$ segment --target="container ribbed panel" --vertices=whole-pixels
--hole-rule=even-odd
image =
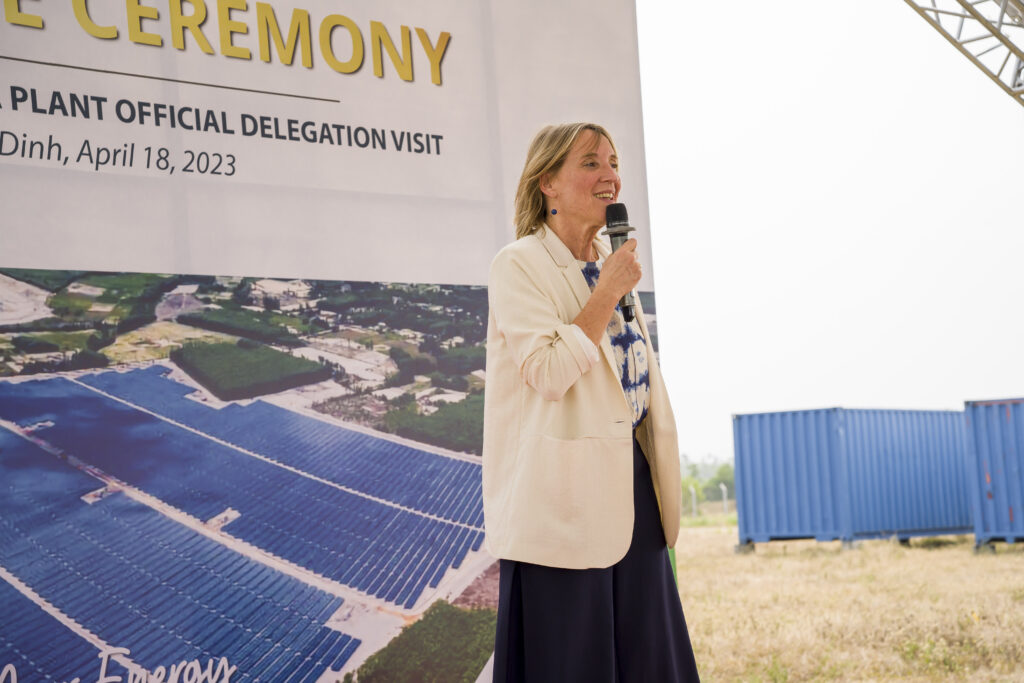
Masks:
[[[737,416],[734,421],[736,492],[741,537],[756,540],[809,537],[836,538],[839,534],[833,469],[835,418],[835,410],[817,410],[788,413],[771,413]]]
[[[962,414],[947,412],[861,410],[845,410],[848,442],[847,456],[851,473],[851,510],[854,536],[912,535],[961,530],[970,523],[964,482]]]
[[[1024,439],[1024,399],[1008,399],[1004,400],[967,402],[965,406],[967,434],[966,438],[967,464],[976,542],[980,544],[995,540],[1015,541],[1024,539]]]

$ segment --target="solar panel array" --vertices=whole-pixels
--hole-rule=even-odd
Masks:
[[[224,528],[225,532],[327,578],[389,602],[411,609],[427,587],[436,587],[448,569],[460,567],[468,551],[480,548],[483,538],[482,528],[449,522],[444,519],[477,518],[480,502],[478,465],[402,446],[403,451],[388,450],[397,445],[261,403],[215,411],[184,398],[188,388],[161,376],[162,367],[120,374],[109,372],[84,378],[90,384],[190,427],[184,428],[62,378],[16,383],[0,383],[0,416],[25,426],[47,420],[55,423],[38,433],[45,441],[203,521],[231,508],[241,515]],[[265,457],[301,470],[296,472],[257,458],[209,437],[229,433]],[[399,501],[371,499],[373,493],[386,494],[384,471],[395,474]],[[302,455],[319,445],[318,438],[328,439],[338,451]],[[447,472],[462,483],[430,489]],[[359,467],[365,443],[372,445],[369,468]],[[427,510],[438,511],[442,520],[427,516]],[[304,434],[306,439],[288,438],[282,434]],[[416,504],[404,510],[402,501]],[[428,483],[416,484],[420,475]]]
[[[195,389],[164,377],[167,371],[162,365],[125,373],[107,372],[83,377],[82,382],[217,438],[339,484],[431,515],[481,528],[483,524],[480,465],[476,463],[442,456],[335,425],[261,401],[244,406],[234,403],[219,411],[184,398]]]
[[[101,483],[5,429],[0,434],[0,565],[69,618],[112,646],[129,648],[132,660],[150,670],[184,661],[226,658],[237,669],[236,680],[315,681],[327,667],[339,670],[360,644],[351,636],[322,626],[343,600],[254,561],[119,493],[87,505],[80,497]],[[98,665],[96,648],[5,582],[0,582],[0,600],[5,614],[0,623],[0,643],[23,680],[84,678]],[[13,403],[4,395],[0,404],[6,413]]]

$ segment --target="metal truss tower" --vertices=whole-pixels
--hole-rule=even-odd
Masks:
[[[1018,103],[1024,106],[1024,0],[904,0],[930,24]]]

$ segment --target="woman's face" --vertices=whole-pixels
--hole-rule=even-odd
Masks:
[[[612,146],[607,138],[591,130],[585,130],[580,134],[561,167],[555,175],[549,177],[540,186],[547,198],[549,209],[555,209],[562,222],[567,222],[589,226],[600,226],[605,224],[605,208],[616,201],[622,184],[618,174],[618,159]]]

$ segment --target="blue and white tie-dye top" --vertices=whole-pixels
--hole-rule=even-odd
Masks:
[[[618,303],[606,329],[616,361],[620,369],[621,384],[626,397],[633,410],[633,426],[636,427],[646,416],[650,401],[649,373],[646,343],[637,319],[626,324]],[[579,262],[584,276],[591,290],[595,288],[600,272],[598,262]]]

